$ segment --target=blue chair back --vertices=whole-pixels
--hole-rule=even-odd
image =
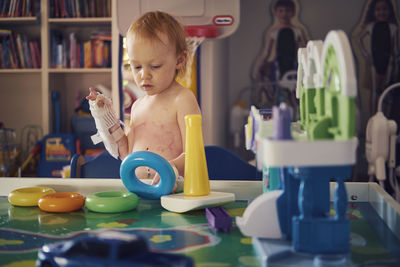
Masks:
[[[259,180],[262,176],[261,172],[258,172],[256,167],[248,163],[232,152],[224,148],[217,146],[206,146],[205,151],[208,169],[209,177],[210,180]],[[120,171],[121,160],[113,158],[107,151],[105,151],[91,161],[85,162],[84,157],[78,153],[74,155],[71,160],[71,178],[120,178],[119,170]]]
[[[207,162],[209,178],[211,180],[260,180],[262,176],[262,173],[258,171],[256,167],[243,160],[243,159],[236,154],[227,149],[217,146],[205,146],[205,153]]]
[[[120,166],[122,162],[120,159],[116,159],[110,155],[108,151],[104,151],[94,159],[87,162],[85,162],[83,155],[79,154],[74,155],[71,160],[71,178],[120,178]]]

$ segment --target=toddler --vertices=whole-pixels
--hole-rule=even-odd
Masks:
[[[163,11],[148,12],[132,23],[127,33],[127,50],[134,79],[136,83],[146,94],[135,101],[131,109],[131,118],[128,132],[125,134],[121,128],[119,122],[111,108],[111,100],[98,93],[90,87],[90,93],[87,97],[98,130],[97,139],[103,141],[106,148],[115,158],[119,157],[123,160],[128,154],[137,151],[150,151],[160,155],[170,162],[176,173],[183,176],[184,172],[185,143],[186,131],[184,116],[190,114],[200,114],[200,109],[193,93],[179,84],[175,79],[179,72],[184,71],[188,52],[184,28],[175,18]],[[159,177],[152,169],[145,167],[136,168],[136,175],[139,179],[148,178],[153,179],[153,184],[158,183]]]

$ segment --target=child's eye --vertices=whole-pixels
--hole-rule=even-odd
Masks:
[[[138,65],[134,66],[134,69],[137,70],[141,69],[141,65]]]
[[[157,69],[161,67],[161,65],[155,65],[151,66],[153,69]]]

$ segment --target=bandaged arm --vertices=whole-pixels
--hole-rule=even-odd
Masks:
[[[123,137],[125,136],[124,131],[119,127],[110,134],[110,129],[117,125],[120,123],[114,112],[112,108],[112,104],[111,99],[101,94],[98,94],[95,100],[89,100],[89,105],[91,113],[95,121],[97,132],[95,135],[91,136],[93,143],[96,144],[103,142],[106,149],[113,157],[117,159],[119,155],[117,142]],[[105,104],[100,107],[98,104],[100,100]]]

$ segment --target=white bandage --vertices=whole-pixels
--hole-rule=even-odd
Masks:
[[[175,165],[171,163],[170,162],[172,169],[173,167],[173,169],[175,176],[176,181],[179,176],[179,172]]]
[[[183,192],[184,182],[184,177],[179,175],[178,169],[176,168],[174,164],[171,164],[172,167],[174,171],[175,175],[175,176],[177,187],[175,190],[175,193]]]
[[[94,144],[98,143],[103,142],[107,150],[113,157],[117,159],[119,155],[117,141],[124,136],[123,130],[120,127],[110,135],[109,129],[119,122],[112,108],[112,104],[111,99],[101,94],[98,94],[96,100],[89,100],[89,105],[91,113],[95,121],[97,133],[91,137]],[[98,102],[101,101],[105,104],[101,107],[99,107]]]
[[[182,176],[177,176],[176,182],[177,186],[176,191],[175,189],[175,193],[178,193],[183,192],[184,186],[184,177]]]
[[[118,127],[115,131],[111,133],[111,135],[114,141],[117,142],[124,136],[125,136],[125,134],[121,127]]]

